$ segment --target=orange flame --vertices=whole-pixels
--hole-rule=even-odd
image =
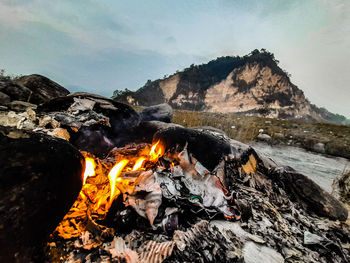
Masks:
[[[137,170],[141,168],[143,164],[146,159],[142,157],[140,157],[135,163],[132,170],[133,171]]]
[[[119,189],[117,193],[116,192],[116,187],[115,189],[116,180],[119,179],[118,181],[121,179],[117,178],[121,173],[123,169],[128,163],[129,161],[125,159],[123,159],[114,166],[110,171],[108,175],[108,176],[110,183],[110,188],[111,190],[109,204],[111,205],[112,202],[117,194],[119,194]]]
[[[153,145],[152,146],[149,154],[150,158],[150,161],[157,161],[160,156],[162,155],[163,151],[162,147],[163,146],[159,145],[160,140],[159,140]]]
[[[133,171],[149,169],[152,166],[151,161],[154,165],[165,152],[165,147],[158,141],[150,147],[147,144],[137,156],[132,156],[130,160],[123,159],[116,163],[108,172],[106,171],[110,166],[106,163],[100,161],[88,153],[82,152],[85,157],[85,169],[82,176],[84,185],[78,198],[71,209],[57,228],[59,235],[65,238],[77,237],[81,232],[85,230],[84,220],[88,215],[88,211],[92,212],[98,219],[103,219],[116,197],[123,192],[133,187],[134,177],[124,177],[120,174],[124,171]],[[93,177],[87,182],[87,177]],[[79,225],[77,227],[77,221]]]
[[[95,174],[95,167],[96,165],[94,159],[87,157],[85,160],[85,171],[83,177],[83,184],[87,183],[86,182],[87,177],[92,176],[96,175]]]

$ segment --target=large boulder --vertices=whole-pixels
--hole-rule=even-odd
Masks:
[[[285,190],[297,201],[307,210],[312,211],[317,215],[327,217],[333,220],[347,221],[348,216],[348,212],[344,205],[334,197],[330,194],[324,190],[317,184],[309,178],[304,175],[297,172],[290,167],[286,167],[277,169],[278,179],[283,185]]]
[[[68,95],[70,92],[66,89],[57,83],[44,76],[36,74],[31,74],[33,75],[23,76],[14,81],[15,83],[21,86],[23,86],[31,90],[32,94],[29,100],[29,102],[36,104],[40,104],[48,101],[54,98]]]
[[[159,140],[161,144],[165,147],[165,150],[171,150],[176,148],[180,149],[186,147],[200,163],[204,164],[206,168],[212,171],[219,163],[226,156],[232,153],[232,148],[230,144],[216,136],[212,135],[211,133],[200,130],[191,129],[177,126],[173,126],[165,129],[162,129],[155,133],[153,138],[153,142],[157,142]]]
[[[0,105],[8,105],[6,104],[10,103],[11,99],[8,95],[0,91]]]
[[[8,99],[12,100],[25,101],[29,101],[32,93],[32,91],[28,88],[24,86],[19,85],[13,82],[11,79],[7,78],[1,78],[0,81],[0,92],[5,95],[9,96],[5,98],[6,102],[6,103],[10,103]],[[1,97],[5,97],[3,94]]]
[[[84,166],[84,159],[80,152],[67,141],[46,135],[0,126],[0,248],[0,262],[23,262],[40,261],[39,257],[42,244],[62,219],[77,198],[82,186],[82,177]]]
[[[173,115],[173,111],[171,106],[169,104],[163,103],[165,104],[161,104],[148,107],[141,111],[140,114],[142,121],[160,121],[168,123],[170,123]]]
[[[140,118],[137,112],[129,106],[95,94],[81,92],[69,94],[68,96],[56,98],[39,106],[38,111],[42,114],[48,115],[60,123],[61,127],[68,129],[70,132],[70,142],[77,147],[82,150],[88,151],[99,156],[106,154],[111,149],[116,146],[122,146],[132,141],[134,128],[138,126],[140,122]]]

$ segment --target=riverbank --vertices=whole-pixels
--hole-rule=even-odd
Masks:
[[[350,126],[346,126],[322,123],[312,123],[297,121],[262,118],[258,117],[242,116],[231,114],[186,111],[174,110],[174,113],[172,122],[188,127],[201,126],[211,126],[222,130],[231,138],[247,143],[252,143],[258,141],[263,141],[273,145],[285,145],[299,147],[311,151],[350,159]]]

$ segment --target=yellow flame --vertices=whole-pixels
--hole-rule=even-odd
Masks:
[[[85,184],[87,177],[92,176],[96,175],[95,174],[95,167],[96,167],[94,159],[87,157],[85,160],[85,170],[83,180],[83,184]]]
[[[161,145],[159,145],[160,140],[159,140],[153,145],[152,146],[149,154],[150,158],[150,161],[157,161],[158,159],[162,154],[162,149]],[[157,148],[158,144],[159,146],[157,150]]]
[[[135,163],[132,170],[133,171],[137,170],[141,168],[143,164],[146,159],[142,157],[140,157]]]
[[[110,184],[110,188],[111,190],[109,203],[111,205],[114,198],[117,194],[119,194],[119,189],[118,192],[117,192],[115,188],[115,184],[117,179],[120,180],[118,177],[121,173],[123,169],[128,163],[129,161],[125,159],[117,163],[110,171],[108,175],[109,180]]]

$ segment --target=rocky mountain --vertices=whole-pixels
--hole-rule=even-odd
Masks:
[[[153,81],[149,80],[144,86],[135,92],[128,90],[114,92],[113,98],[118,101],[134,105],[149,106],[162,103],[169,103],[174,109],[242,114],[247,115],[286,119],[299,119],[313,121],[328,121],[335,122],[345,117],[332,114],[311,104],[305,97],[304,92],[291,82],[288,74],[278,66],[278,62],[272,53],[263,49],[253,51],[248,55],[241,57],[220,57],[206,64],[191,66],[166,78]]]

